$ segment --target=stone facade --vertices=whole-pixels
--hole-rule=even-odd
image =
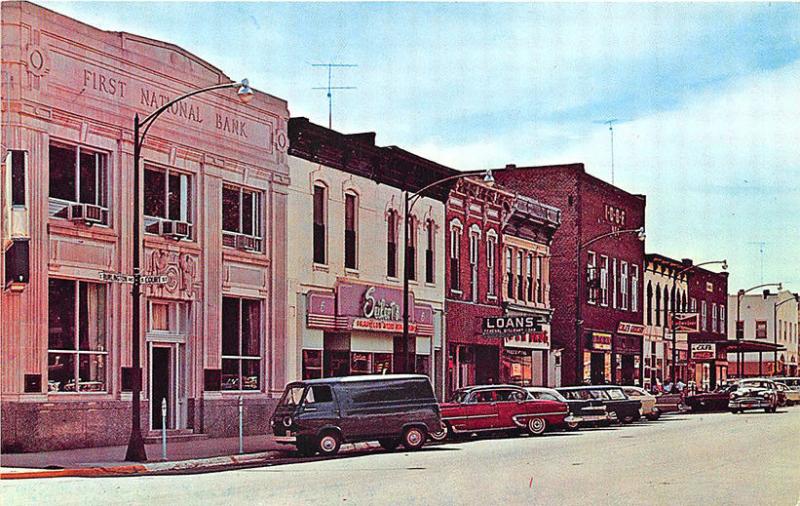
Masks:
[[[4,158],[3,173],[24,167],[22,202],[5,184],[2,192],[3,248],[6,254],[25,243],[30,277],[21,281],[8,275],[22,264],[2,262],[0,277],[8,282],[0,295],[2,377],[3,449],[34,450],[126,443],[129,434],[132,342],[130,285],[101,278],[101,273],[132,274],[133,117],[144,117],[180,93],[233,81],[217,68],[174,45],[122,32],[105,32],[29,3],[2,3],[3,143],[12,156]],[[166,284],[144,285],[142,301],[143,430],[159,426],[160,416],[149,409],[152,398],[167,399],[169,430],[236,435],[230,405],[243,395],[249,433],[261,433],[275,395],[284,387],[286,228],[288,109],[285,101],[258,91],[248,105],[240,103],[233,88],[195,95],[168,108],[149,129],[142,153],[141,182],[144,209],[142,266],[144,273],[167,277]],[[248,318],[247,347],[238,344],[245,336],[225,329],[242,329],[239,318]],[[247,311],[233,315],[233,304],[247,305]]]

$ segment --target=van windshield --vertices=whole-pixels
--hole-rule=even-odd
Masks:
[[[301,403],[305,386],[296,386],[292,387],[288,387],[282,398],[280,404],[286,406],[296,406]]]

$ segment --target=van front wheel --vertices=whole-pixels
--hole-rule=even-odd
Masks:
[[[402,444],[406,450],[418,450],[424,445],[426,438],[425,431],[418,427],[409,427],[404,430],[402,438]]]
[[[320,455],[326,456],[335,455],[339,450],[341,443],[341,437],[335,432],[329,431],[322,434],[319,439],[317,446]]]

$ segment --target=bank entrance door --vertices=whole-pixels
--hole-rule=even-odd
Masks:
[[[148,361],[147,378],[150,411],[149,416],[151,430],[187,428],[187,340],[188,304],[184,303],[161,301],[150,301],[148,305],[147,354]],[[162,420],[162,404],[166,402],[166,417]]]

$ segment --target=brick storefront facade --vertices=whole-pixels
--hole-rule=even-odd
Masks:
[[[698,388],[713,388],[727,379],[728,371],[727,356],[724,349],[724,344],[727,339],[727,322],[729,314],[728,301],[728,272],[714,272],[701,267],[688,269],[688,312],[700,312],[700,331],[688,335],[688,369],[686,378],[681,378],[684,382],[694,381]],[[713,358],[699,358],[696,344],[702,343],[713,344]],[[684,265],[691,266],[691,260],[684,259]]]
[[[561,367],[563,385],[570,385],[588,382],[640,383],[642,335],[642,299],[644,243],[635,233],[625,233],[600,240],[581,250],[580,260],[581,284],[581,339],[576,336],[577,247],[601,235],[620,230],[634,230],[644,226],[645,196],[632,194],[587,174],[582,164],[518,168],[512,165],[494,172],[497,181],[509,188],[561,210],[561,226],[555,234],[551,249],[550,283],[551,290],[553,346],[563,348]],[[594,269],[587,268],[591,256],[594,260]],[[590,288],[590,274],[598,285]],[[589,300],[589,294],[594,292],[594,303]],[[623,268],[626,272],[623,292]]]

